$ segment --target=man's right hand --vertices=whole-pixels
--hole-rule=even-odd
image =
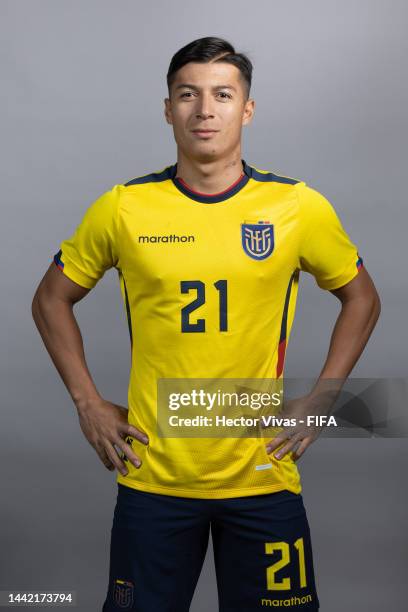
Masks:
[[[112,470],[116,467],[124,476],[129,472],[115,449],[114,445],[121,449],[126,457],[139,469],[141,462],[140,458],[134,453],[130,445],[125,442],[124,437],[130,436],[147,445],[149,441],[147,435],[128,423],[128,409],[100,398],[77,403],[77,407],[80,425],[85,436],[96,452],[107,469]]]

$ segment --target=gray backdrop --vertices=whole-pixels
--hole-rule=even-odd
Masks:
[[[304,180],[331,200],[378,287],[383,302],[380,321],[352,375],[356,377],[406,377],[407,281],[402,269],[406,261],[406,161],[407,123],[406,34],[407,4],[402,0],[295,0],[284,2],[260,0],[252,4],[242,0],[194,1],[1,0],[0,5],[2,50],[1,147],[2,188],[1,263],[2,267],[1,424],[0,589],[76,590],[81,612],[99,611],[107,588],[109,538],[116,491],[115,478],[102,465],[79,428],[76,411],[41,342],[29,312],[33,293],[62,239],[70,235],[91,202],[112,185],[176,162],[172,129],[164,121],[165,76],[172,53],[188,42],[206,35],[222,35],[251,57],[254,64],[253,96],[257,104],[254,122],[244,130],[243,156],[250,164]],[[317,580],[322,612],[404,610],[407,557],[406,484],[407,448],[406,439],[349,440],[320,439],[302,458],[303,494],[312,532]],[[110,272],[75,310],[83,332],[88,363],[99,388],[106,398],[126,405],[130,350],[127,326],[115,271]],[[323,363],[340,303],[330,293],[319,290],[312,277],[303,275],[286,365],[286,376],[317,376]],[[209,553],[194,600],[192,612],[217,610],[212,559]]]

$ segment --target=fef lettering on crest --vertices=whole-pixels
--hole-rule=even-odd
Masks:
[[[128,609],[133,605],[133,596],[134,586],[132,582],[123,580],[116,579],[115,582],[113,592],[114,601],[119,608]]]
[[[274,226],[268,222],[260,221],[257,223],[243,223],[241,227],[242,245],[245,253],[252,258],[258,260],[264,259],[271,255],[274,249]]]

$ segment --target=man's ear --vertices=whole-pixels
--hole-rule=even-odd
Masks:
[[[169,98],[165,98],[164,101],[165,106],[164,110],[164,114],[167,122],[168,124],[172,124],[171,104],[170,100]]]
[[[246,101],[244,109],[242,125],[246,125],[250,123],[253,117],[255,108],[255,100],[250,98]]]

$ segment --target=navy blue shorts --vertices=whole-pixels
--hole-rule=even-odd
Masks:
[[[102,612],[116,612],[127,610],[142,612],[188,612],[206,553],[210,529],[212,533],[220,612],[250,612],[277,607],[300,612],[315,612],[319,607],[315,584],[310,533],[302,496],[286,490],[270,494],[226,499],[198,499],[177,497],[139,491],[118,483],[118,493],[111,534],[109,586]]]

